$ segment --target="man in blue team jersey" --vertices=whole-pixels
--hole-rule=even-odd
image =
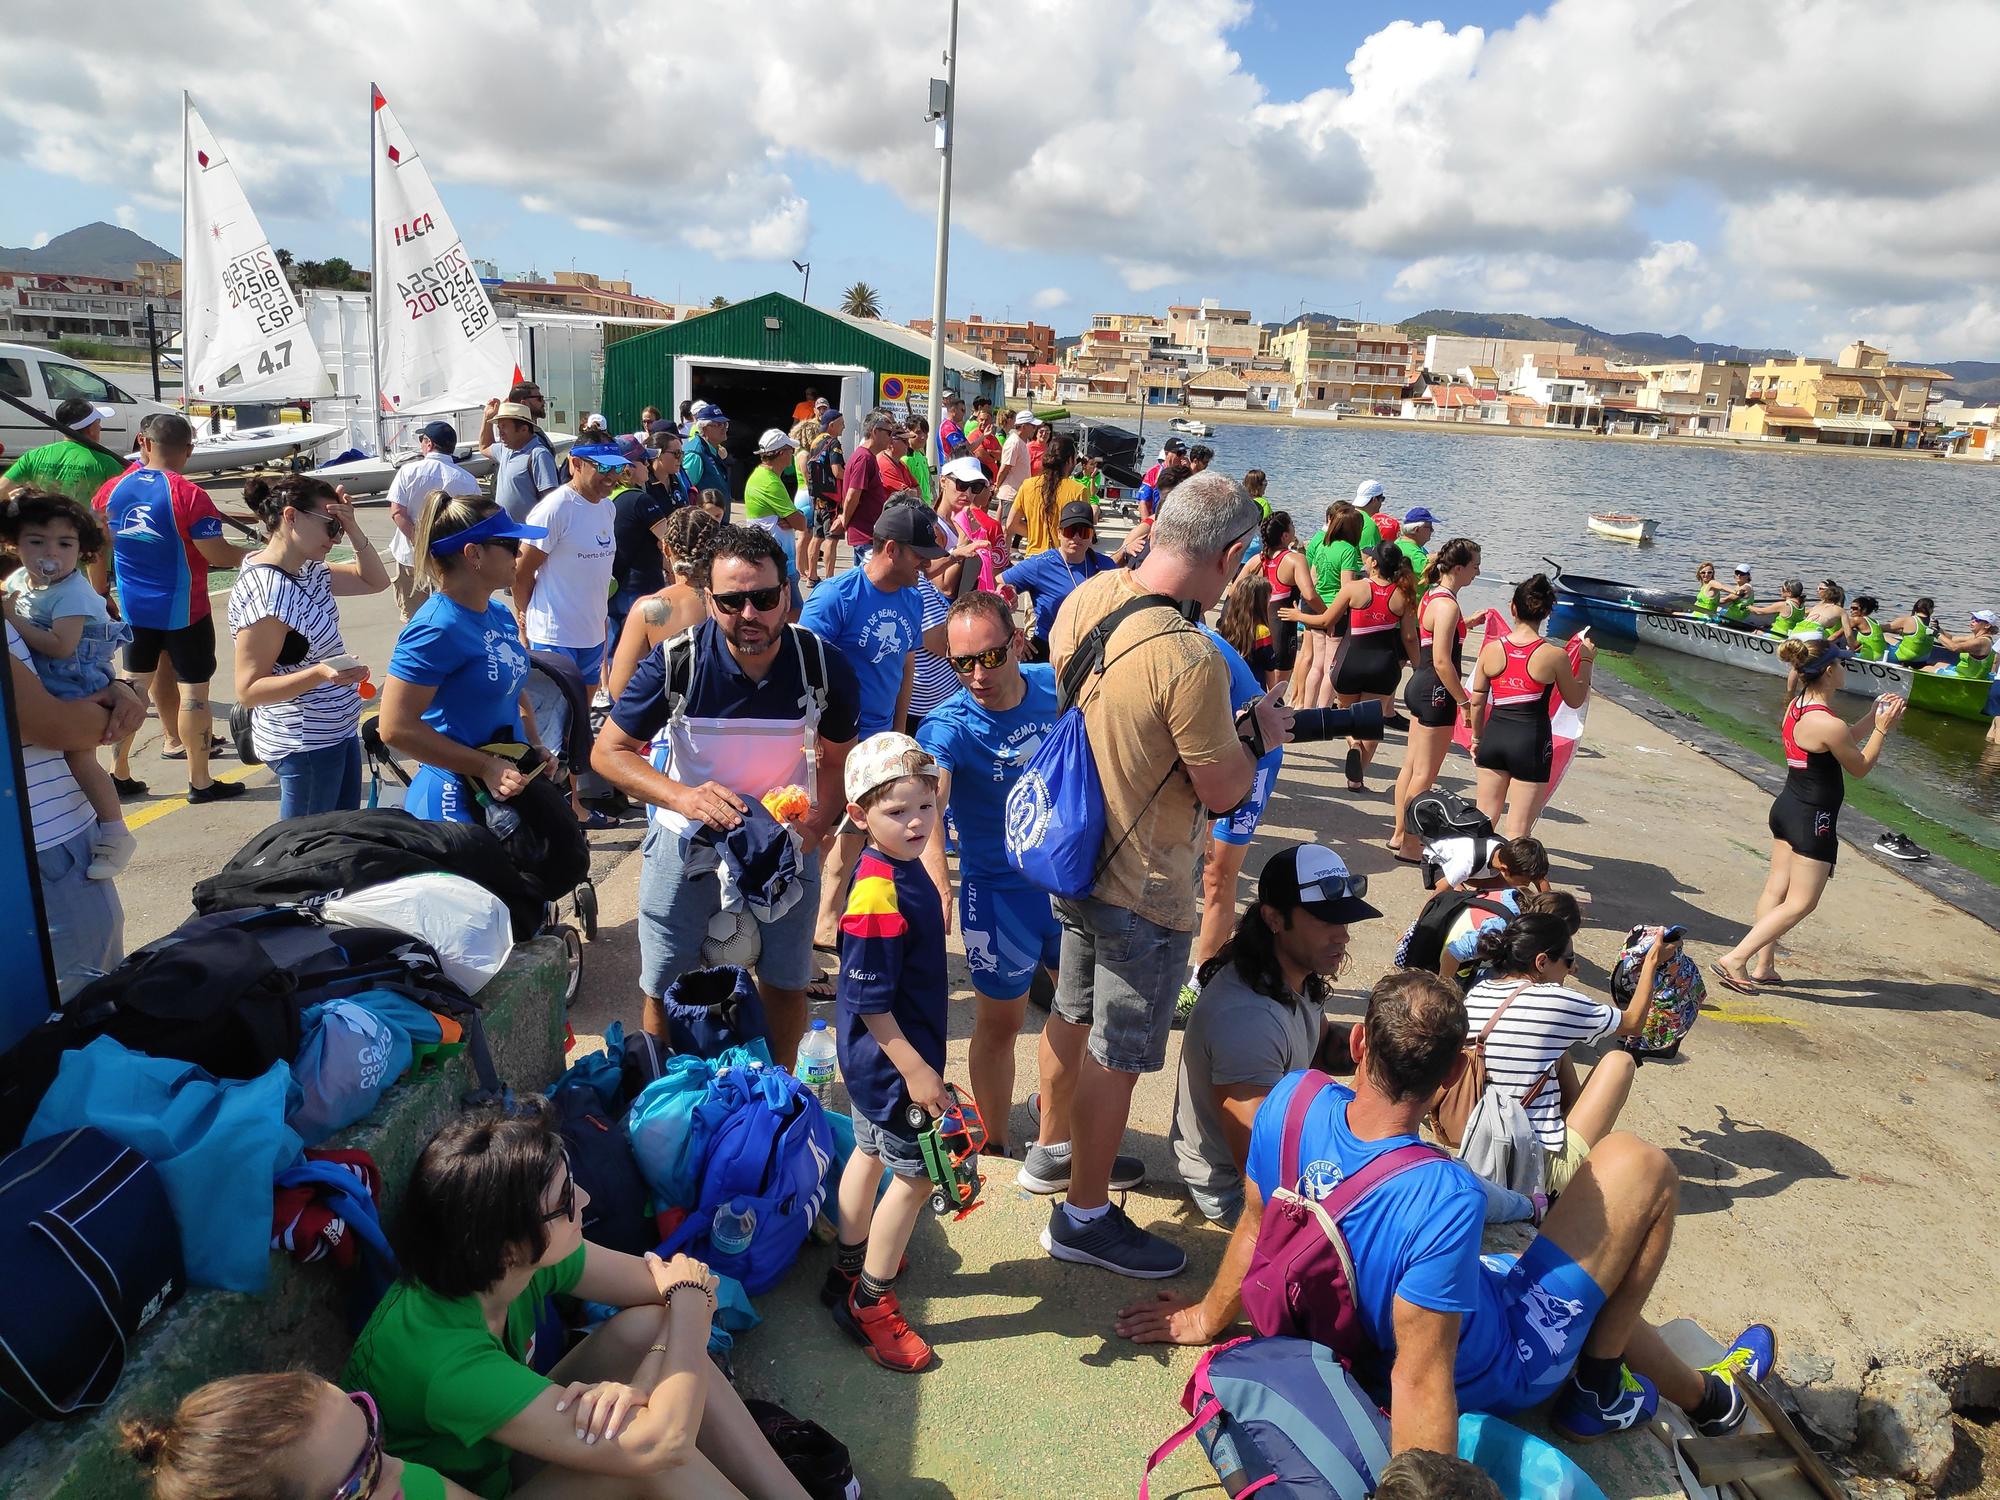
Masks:
[[[1355,1308],[1378,1358],[1358,1370],[1390,1413],[1392,1450],[1454,1450],[1459,1411],[1516,1412],[1555,1397],[1550,1423],[1566,1437],[1583,1440],[1637,1427],[1651,1418],[1662,1395],[1679,1405],[1703,1436],[1725,1436],[1741,1425],[1748,1404],[1737,1377],[1764,1378],[1774,1361],[1775,1336],[1766,1325],[1751,1325],[1718,1363],[1698,1370],[1677,1358],[1640,1314],[1666,1257],[1677,1205],[1679,1176],[1664,1152],[1627,1133],[1613,1133],[1596,1145],[1519,1257],[1481,1255],[1485,1194],[1468,1168],[1440,1154],[1391,1176],[1353,1203],[1340,1222],[1353,1264]],[[1282,1190],[1320,1201],[1381,1155],[1415,1143],[1427,1110],[1463,1070],[1467,1015],[1455,988],[1432,974],[1400,969],[1378,981],[1348,1039],[1356,1070],[1350,1089],[1307,1071],[1286,1075],[1258,1108],[1252,1127],[1242,1211],[1212,1287],[1199,1301],[1164,1294],[1121,1311],[1117,1331],[1139,1342],[1210,1343],[1235,1321],[1266,1201]],[[1333,883],[1298,859],[1279,901],[1331,915],[1352,891],[1351,877]],[[1282,1171],[1288,1112],[1299,1089],[1315,1086],[1294,1147],[1298,1176]]]
[[[214,782],[209,769],[212,721],[208,689],[217,668],[216,639],[208,592],[208,569],[235,567],[249,551],[222,540],[223,518],[208,493],[183,475],[195,442],[187,419],[169,412],[152,418],[140,439],[141,464],[100,487],[93,504],[104,515],[111,540],[120,610],[133,632],[124,657],[127,674],[141,682],[150,676],[164,731],[177,731],[182,752],[166,751],[169,759],[184,753],[189,767],[189,802],[201,803],[243,795],[243,784]],[[130,736],[119,744],[113,774],[122,796],[145,790],[129,776]],[[100,592],[108,588],[106,561],[102,553],[90,568]]]

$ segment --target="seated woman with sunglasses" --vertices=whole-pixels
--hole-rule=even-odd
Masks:
[[[228,621],[235,643],[236,700],[249,710],[254,753],[278,776],[281,818],[359,808],[361,791],[360,700],[358,686],[370,673],[346,654],[336,598],[382,592],[391,582],[384,562],[358,527],[343,492],[323,480],[302,475],[254,476],[245,483],[243,498],[264,525],[269,541],[244,561],[229,597]],[[355,561],[335,563],[327,559],[344,534],[353,543]]]
[[[505,800],[526,784],[515,762],[479,747],[494,744],[540,742],[522,690],[530,664],[512,611],[492,595],[512,589],[520,542],[545,537],[543,528],[515,522],[493,501],[437,490],[424,503],[413,542],[420,581],[434,591],[403,628],[392,654],[382,696],[380,731],[389,748],[421,762],[403,801],[407,812],[432,821],[481,822],[463,778],[476,779],[492,796]]]
[[[229,1377],[210,1382],[184,1398],[166,1424],[131,1418],[121,1426],[126,1451],[148,1471],[152,1500],[474,1500],[472,1493],[426,1466],[404,1462],[383,1450],[380,1418],[372,1398],[363,1392],[352,1396],[307,1371]]]
[[[1630,1004],[1621,1011],[1569,988],[1578,964],[1570,925],[1557,915],[1537,912],[1515,916],[1504,927],[1481,934],[1476,957],[1486,974],[1465,997],[1469,1040],[1481,1037],[1489,1087],[1522,1101],[1546,1155],[1545,1182],[1550,1195],[1563,1191],[1593,1146],[1611,1132],[1630,1090],[1636,1064],[1630,1052],[1613,1048],[1593,1066],[1588,1081],[1581,1081],[1567,1054],[1574,1045],[1641,1034],[1652,1002],[1657,964],[1664,948],[1663,929],[1656,929]]]
[[[345,1385],[371,1392],[380,1411],[383,1448],[486,1497],[748,1497],[752,1500],[803,1500],[806,1496],[706,1353],[715,1305],[715,1278],[690,1257],[635,1257],[588,1243],[581,1227],[590,1196],[571,1175],[562,1142],[544,1110],[525,1113],[482,1112],[458,1117],[431,1138],[414,1169],[393,1233],[403,1277],[384,1296],[358,1338],[340,1377]],[[541,1375],[534,1370],[537,1321],[551,1294],[623,1308]]]

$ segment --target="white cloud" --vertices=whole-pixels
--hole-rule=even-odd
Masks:
[[[133,230],[137,228],[139,221],[139,213],[136,207],[130,203],[119,204],[115,211],[114,217],[117,224],[129,230]]]
[[[1503,29],[1390,22],[1298,97],[1274,97],[1232,42],[1253,15],[1251,0],[1029,0],[1060,25],[1059,43],[1025,42],[1019,9],[977,7],[963,16],[954,222],[1007,251],[1098,257],[1130,292],[1217,291],[1256,274],[1415,302],[1490,299],[1488,307],[1799,345],[1853,325],[1990,353],[2000,292],[2000,158],[1976,144],[2000,137],[2000,95],[1982,48],[1940,44],[1939,11],[1926,0],[1559,0]],[[893,264],[903,249],[864,238],[816,245],[807,181],[860,177],[928,219],[938,168],[921,108],[943,37],[935,0],[876,0],[858,46],[858,4],[773,0],[733,8],[719,31],[696,0],[585,0],[575,25],[553,26],[530,0],[356,0],[336,10],[270,11],[199,0],[168,8],[111,0],[108,24],[85,39],[47,10],[16,16],[0,66],[0,155],[119,189],[121,200],[154,209],[176,202],[180,175],[172,93],[129,86],[135,61],[194,90],[262,212],[334,222],[340,185],[366,168],[359,103],[373,67],[447,195],[464,182],[502,188],[530,213],[721,257],[775,261],[812,254]],[[430,42],[451,36],[451,66],[438,67]],[[1983,35],[1975,7],[1949,22]]]
[[[1047,312],[1054,311],[1067,307],[1072,301],[1070,293],[1061,287],[1049,286],[1035,292],[1029,301],[1035,310]]]
[[[49,230],[36,230],[30,238],[29,243],[29,249],[40,249],[47,245],[53,237]]]

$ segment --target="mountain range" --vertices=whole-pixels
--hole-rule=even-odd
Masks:
[[[140,235],[114,224],[99,221],[62,233],[40,248],[0,247],[0,270],[130,279],[139,261],[175,261],[178,256]]]

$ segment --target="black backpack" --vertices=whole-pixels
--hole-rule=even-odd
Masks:
[[[547,900],[554,900],[582,884],[590,875],[590,851],[588,841],[572,810],[567,790],[552,779],[555,767],[543,753],[531,749],[517,762],[525,774],[540,765],[548,766],[511,799],[475,802],[486,829],[499,840],[513,868],[526,873]]]
[[[1443,956],[1447,937],[1458,917],[1470,908],[1506,919],[1515,915],[1498,897],[1471,891],[1448,890],[1432,895],[1402,939],[1395,957],[1397,967],[1436,973]]]
[[[1425,843],[1456,837],[1492,837],[1495,831],[1490,818],[1454,792],[1440,788],[1433,788],[1412,799],[1407,810],[1408,821]]]
[[[862,1493],[846,1446],[816,1422],[797,1417],[776,1403],[745,1397],[745,1407],[787,1469],[812,1500],[861,1500]]]
[[[626,1130],[605,1108],[595,1090],[585,1083],[574,1082],[557,1088],[550,1096],[556,1126],[565,1144],[570,1172],[590,1197],[583,1221],[584,1237],[593,1243],[637,1257],[657,1247],[661,1236],[646,1212],[650,1194],[633,1154]]]
[[[218,873],[194,885],[193,902],[196,912],[206,914],[238,908],[289,905],[363,889],[408,875],[439,872],[461,875],[497,895],[508,907],[516,940],[532,937],[545,923],[547,902],[567,888],[550,893],[515,864],[506,847],[491,831],[478,825],[420,820],[399,808],[335,812],[279,821],[250,839]]]
[[[106,1035],[135,1052],[192,1062],[219,1078],[258,1078],[277,1060],[294,1060],[302,1037],[295,978],[277,965],[252,934],[228,927],[184,936],[177,930],[133,952],[114,970],[89,984],[62,1010],[28,1033],[0,1062],[0,1150],[17,1145],[59,1069],[63,1053]]]

